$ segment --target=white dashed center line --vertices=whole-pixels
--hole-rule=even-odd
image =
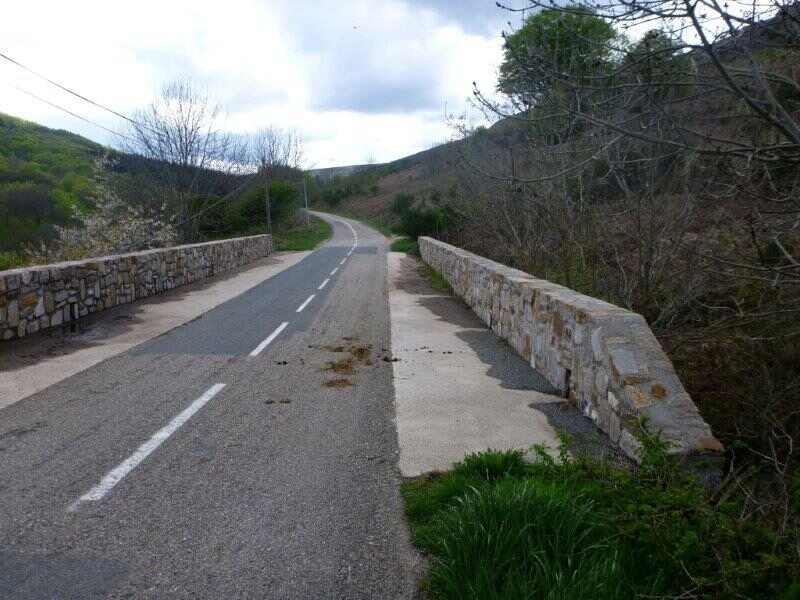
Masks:
[[[331,276],[335,275],[338,270],[338,267],[337,267],[333,269],[330,274]]]
[[[297,308],[296,312],[298,313],[303,311],[307,306],[314,298],[316,294],[312,294]]]
[[[322,290],[328,284],[330,280],[331,279],[327,278],[319,285],[318,290]]]
[[[286,327],[290,324],[287,322],[283,322],[263,341],[249,354],[252,357],[258,356]]]
[[[341,260],[339,264],[342,265],[344,265],[347,259],[346,256],[345,258]]]
[[[82,502],[92,502],[101,500],[127,475],[132,471],[176,431],[223,389],[226,385],[219,383],[214,385],[192,403],[165,426],[154,434],[150,439],[139,447],[132,455],[109,472],[96,486],[91,489],[70,506],[68,510],[73,511],[77,509]]]

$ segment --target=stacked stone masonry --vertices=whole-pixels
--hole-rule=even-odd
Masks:
[[[670,361],[641,315],[549,282],[433,239],[425,237],[418,239],[422,259],[445,278],[455,291],[499,337],[504,339],[562,394],[576,402],[584,413],[630,457],[638,461],[640,445],[634,434],[643,422],[650,432],[659,432],[673,453],[687,455],[705,454],[716,455],[723,450],[682,385]]]
[[[19,338],[50,327],[56,327],[92,313],[147,297],[239,267],[270,254],[272,250],[272,239],[268,234],[206,243],[180,246],[105,257],[4,271],[0,271],[0,336],[4,340]]]

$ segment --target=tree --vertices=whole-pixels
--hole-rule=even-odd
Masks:
[[[304,157],[303,139],[295,130],[286,130],[272,126],[259,130],[250,136],[248,143],[249,147],[250,160],[256,167],[261,172],[272,178],[284,176],[288,171],[301,169]]]
[[[165,204],[173,210],[183,228],[184,239],[191,238],[196,229],[192,222],[192,207],[196,198],[209,196],[224,191],[231,175],[244,173],[247,162],[247,150],[243,141],[219,129],[221,107],[214,103],[188,79],[172,81],[163,87],[160,94],[147,108],[135,112],[123,149],[142,158],[136,166],[136,170],[148,173],[148,183],[159,190],[161,198],[151,202],[154,210],[159,212]],[[141,187],[137,185],[117,192],[136,196]]]
[[[527,18],[523,26],[518,30],[504,36],[504,58],[500,68],[498,89],[508,95],[513,96],[526,104],[533,104],[541,94],[550,89],[558,82],[563,72],[579,78],[594,74],[599,70],[607,70],[610,64],[611,43],[617,36],[613,27],[587,7],[573,6],[571,11],[545,9]]]

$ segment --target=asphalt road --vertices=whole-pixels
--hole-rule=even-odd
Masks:
[[[416,564],[402,515],[394,418],[385,240],[361,224],[335,221],[333,239],[303,261],[189,323],[0,410],[0,598],[244,598],[383,599],[416,597]],[[338,361],[337,371],[325,369]]]

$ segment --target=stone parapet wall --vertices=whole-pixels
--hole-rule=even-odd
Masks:
[[[272,253],[272,238],[267,234],[205,243],[188,245],[47,265],[37,266],[0,272],[0,338],[7,340],[23,337],[49,327],[55,327],[99,311],[147,297],[239,267]]]
[[[643,421],[650,432],[659,432],[673,453],[688,455],[707,453],[716,454],[723,450],[682,385],[670,361],[641,315],[530,275],[431,238],[420,237],[419,247],[423,260],[445,278],[455,291],[499,337],[504,339],[561,393],[572,400],[631,458],[638,460],[640,445],[634,434]]]

